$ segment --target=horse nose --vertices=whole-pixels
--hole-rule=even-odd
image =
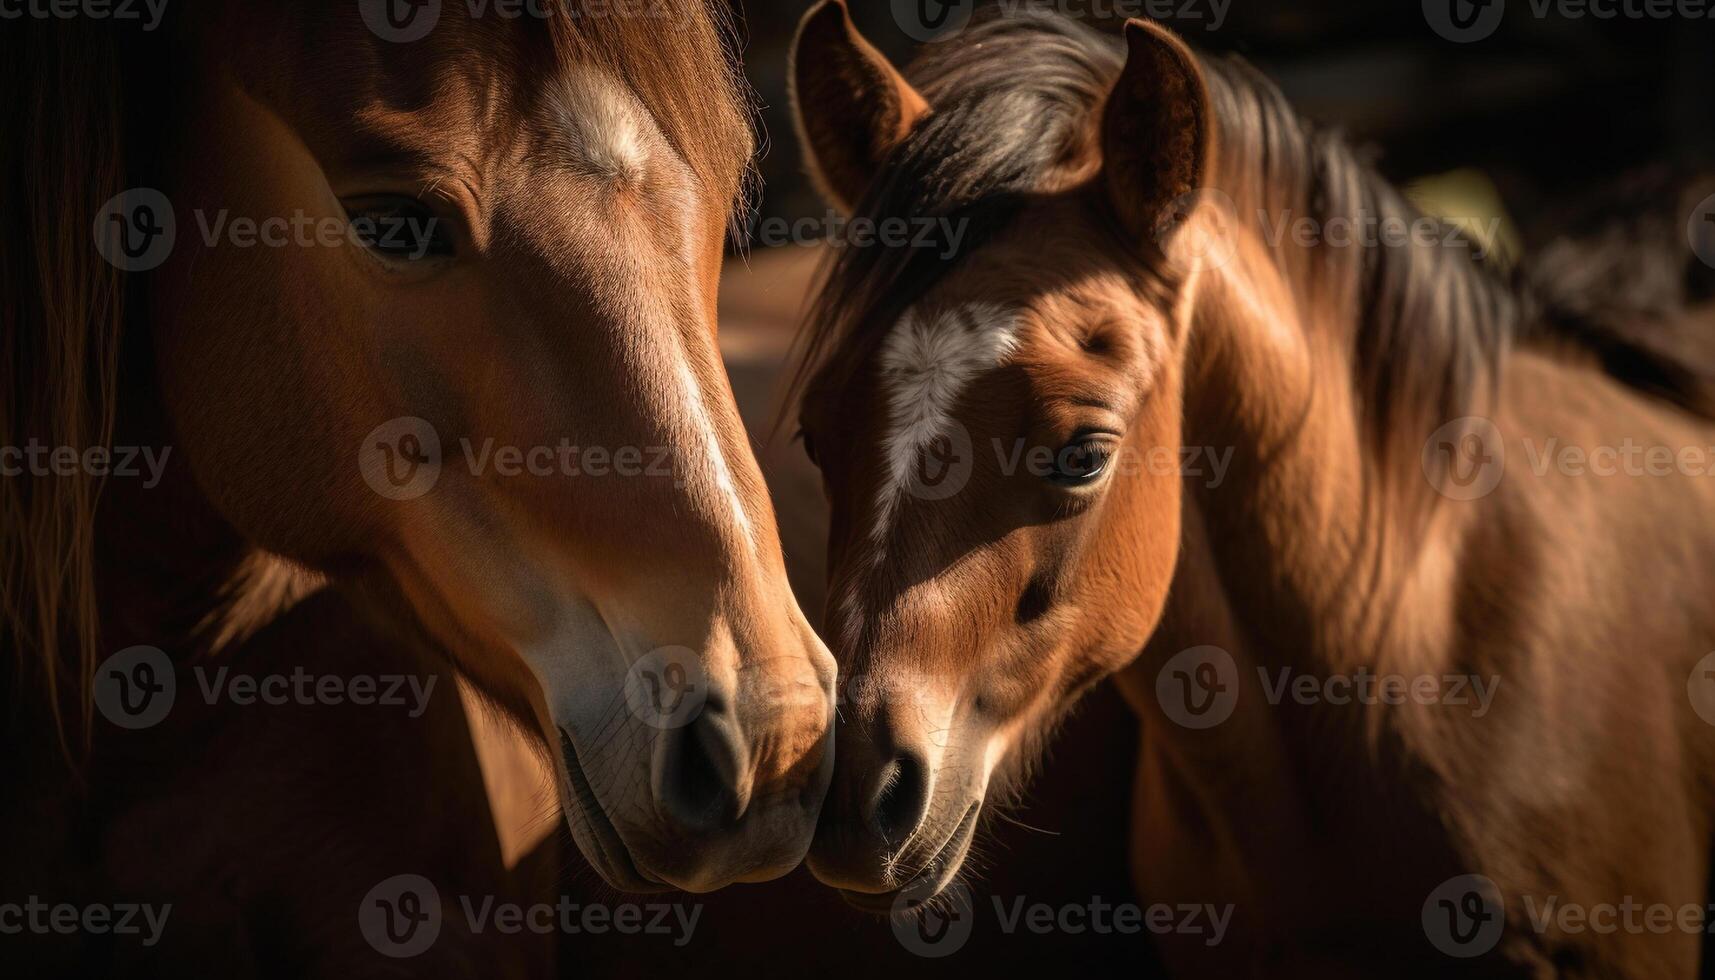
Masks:
[[[928,816],[934,768],[927,739],[901,730],[882,718],[872,718],[865,722],[840,727],[836,733],[834,784],[824,805],[811,854],[811,870],[827,885],[859,891],[881,891],[890,885],[888,867]]]
[[[666,734],[652,789],[661,813],[687,831],[708,834],[734,825],[747,809],[752,786],[747,748],[738,722],[727,700],[711,698],[693,720]]]
[[[861,816],[867,828],[892,847],[898,847],[913,833],[926,815],[929,791],[929,765],[926,751],[909,747],[895,747],[892,752],[874,771],[871,785]]]

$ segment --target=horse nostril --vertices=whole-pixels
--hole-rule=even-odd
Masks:
[[[710,832],[736,822],[748,802],[748,787],[744,785],[745,754],[734,718],[710,704],[696,719],[665,736],[669,739],[661,769],[656,795],[667,815],[690,830]]]
[[[1040,618],[1048,612],[1052,605],[1053,599],[1051,585],[1041,577],[1033,577],[1022,591],[1015,608],[1015,621],[1021,625],[1027,625]]]
[[[907,839],[924,817],[928,800],[928,769],[926,761],[919,752],[902,751],[886,765],[874,804],[871,822],[874,829],[890,846],[897,847]]]

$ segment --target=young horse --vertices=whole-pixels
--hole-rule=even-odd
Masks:
[[[92,446],[149,446],[163,470],[129,480],[93,465],[36,471],[22,454],[0,484],[1,640],[13,655],[11,744],[52,750],[55,724],[76,756],[87,736],[126,737],[89,710],[96,662],[135,643],[161,647],[180,665],[217,658],[330,577],[392,621],[420,627],[556,767],[559,799],[582,851],[614,887],[706,889],[784,874],[806,852],[830,769],[832,662],[790,597],[770,506],[715,348],[715,294],[725,232],[753,147],[716,8],[687,2],[644,18],[556,3],[540,16],[505,17],[450,3],[411,37],[375,3],[176,4],[159,26],[84,19],[8,22],[5,39],[8,244],[4,267],[3,446],[86,455]],[[32,758],[30,772],[45,779],[55,760]]]
[[[827,632],[844,674],[836,776],[808,862],[817,876],[862,906],[896,909],[945,888],[959,871],[986,803],[1017,786],[1047,728],[1098,678],[1115,672],[1141,720],[1132,869],[1146,899],[1231,907],[1229,938],[1171,932],[1160,940],[1169,964],[1184,975],[1380,975],[1387,967],[1445,974],[1463,955],[1503,973],[1690,977],[1696,969],[1709,858],[1715,742],[1693,708],[1714,708],[1693,665],[1715,648],[1715,484],[1708,479],[1536,464],[1556,447],[1651,446],[1649,458],[1715,445],[1709,373],[1610,335],[1588,351],[1460,251],[1421,240],[1354,242],[1351,229],[1417,219],[1395,191],[1290,110],[1277,90],[1241,63],[1198,58],[1163,28],[1133,20],[1121,46],[1063,19],[1035,14],[989,20],[895,71],[830,0],[806,15],[793,54],[796,109],[813,171],[830,198],[875,221],[928,216],[969,223],[960,257],[948,263],[933,249],[852,249],[839,257],[814,308],[800,415],[806,449],[819,461],[832,509]],[[1630,905],[1697,912],[1692,927],[1597,930],[1556,909],[1597,916]],[[1270,235],[1305,217],[1326,236]],[[1180,447],[1218,447],[1184,469]]]

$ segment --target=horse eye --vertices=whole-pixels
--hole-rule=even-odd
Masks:
[[[451,237],[444,223],[429,206],[414,198],[388,195],[347,202],[346,207],[351,235],[355,241],[384,258],[405,262],[452,256],[454,251]]]
[[[1069,443],[1056,453],[1053,467],[1049,474],[1050,481],[1063,486],[1074,486],[1090,483],[1104,472],[1113,454],[1112,440],[1085,437]]]

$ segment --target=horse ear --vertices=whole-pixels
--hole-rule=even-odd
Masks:
[[[1165,220],[1178,224],[1169,209],[1190,198],[1202,185],[1208,169],[1211,142],[1209,100],[1205,82],[1193,54],[1182,41],[1162,26],[1132,18],[1123,29],[1128,51],[1125,65],[1107,101],[1103,117],[1102,146],[1106,190],[1110,203],[1134,242],[1162,241]]]
[[[925,100],[884,57],[855,29],[844,0],[823,0],[802,19],[791,53],[790,88],[798,131],[813,180],[828,201],[848,212],[862,195],[888,152],[901,141],[929,108]]]

